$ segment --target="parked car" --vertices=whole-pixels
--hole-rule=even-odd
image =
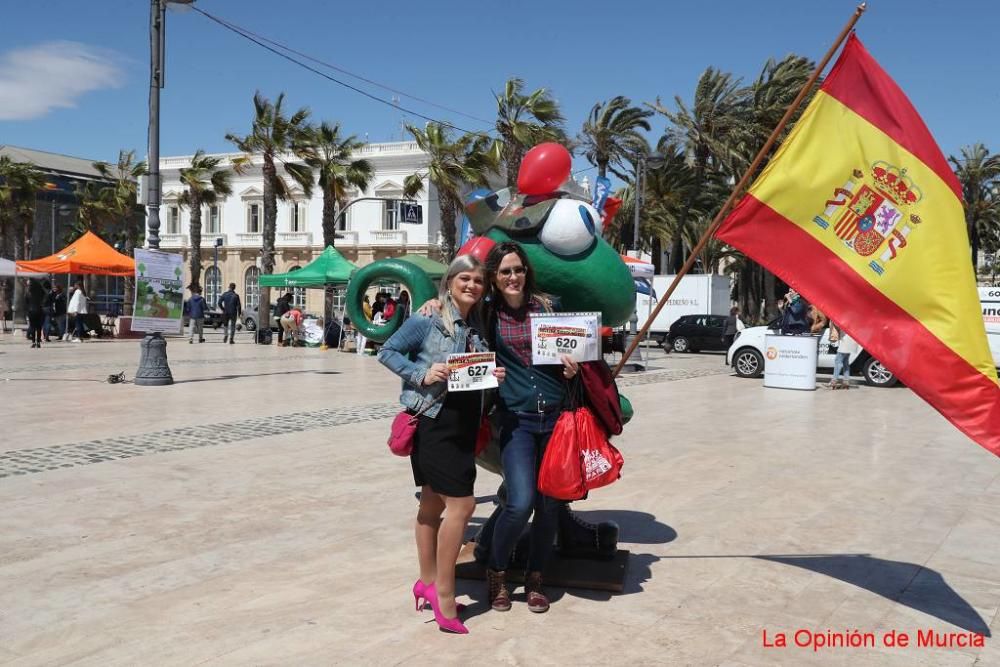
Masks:
[[[723,338],[726,321],[726,316],[707,314],[686,315],[679,318],[671,325],[669,331],[658,339],[659,345],[671,348],[676,352],[698,352],[703,350],[722,351],[726,349]]]
[[[258,307],[248,307],[243,309],[242,323],[248,331],[256,331],[259,320]],[[277,314],[277,304],[272,303],[270,308],[271,316],[271,331],[278,331],[280,327],[279,320]]]
[[[748,378],[758,378],[764,374],[765,336],[779,332],[780,320],[776,319],[765,326],[749,327],[738,333],[735,340],[727,352],[727,364],[732,366],[738,376]],[[859,351],[849,359],[852,375],[861,375],[867,385],[877,387],[891,387],[899,382],[895,375],[867,352],[859,347]],[[831,346],[829,339],[830,330],[828,326],[818,338],[817,369],[832,371],[836,352],[836,346]]]
[[[204,326],[207,328],[218,329],[222,324],[224,319],[222,311],[217,309],[206,311]],[[187,301],[185,301],[183,315],[183,325],[185,328],[189,326],[190,322],[188,311]]]

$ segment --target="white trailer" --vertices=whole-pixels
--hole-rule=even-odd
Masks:
[[[668,301],[657,316],[650,328],[650,338],[662,344],[671,325],[681,316],[703,314],[728,315],[731,303],[731,280],[728,276],[695,274],[684,276]],[[636,310],[640,327],[648,318],[649,314],[658,305],[658,297],[651,300],[649,296],[636,293]],[[656,297],[664,295],[676,276],[673,275],[655,275],[652,282]]]
[[[996,366],[1000,369],[1000,287],[979,287],[979,292],[984,324],[990,349]]]

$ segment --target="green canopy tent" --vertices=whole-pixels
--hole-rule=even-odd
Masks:
[[[259,285],[269,287],[322,288],[327,286],[347,284],[353,271],[357,269],[356,265],[346,259],[332,246],[328,246],[319,257],[300,269],[291,272],[265,275],[261,275],[259,279]]]

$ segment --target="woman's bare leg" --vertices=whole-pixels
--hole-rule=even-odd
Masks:
[[[435,581],[437,569],[438,533],[442,522],[441,515],[445,509],[444,499],[425,485],[421,491],[420,502],[415,524],[415,534],[420,572],[420,580],[427,585]]]
[[[447,618],[457,617],[455,602],[455,566],[462,543],[466,527],[475,509],[475,496],[457,497],[440,496],[446,508],[445,515],[438,532],[437,549],[437,568],[435,581],[441,613]]]

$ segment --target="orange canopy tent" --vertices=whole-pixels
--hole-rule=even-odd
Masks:
[[[97,235],[89,231],[62,250],[50,256],[34,260],[16,261],[18,271],[29,271],[43,273],[91,275],[132,276],[135,271],[135,263],[132,258],[117,252]]]

